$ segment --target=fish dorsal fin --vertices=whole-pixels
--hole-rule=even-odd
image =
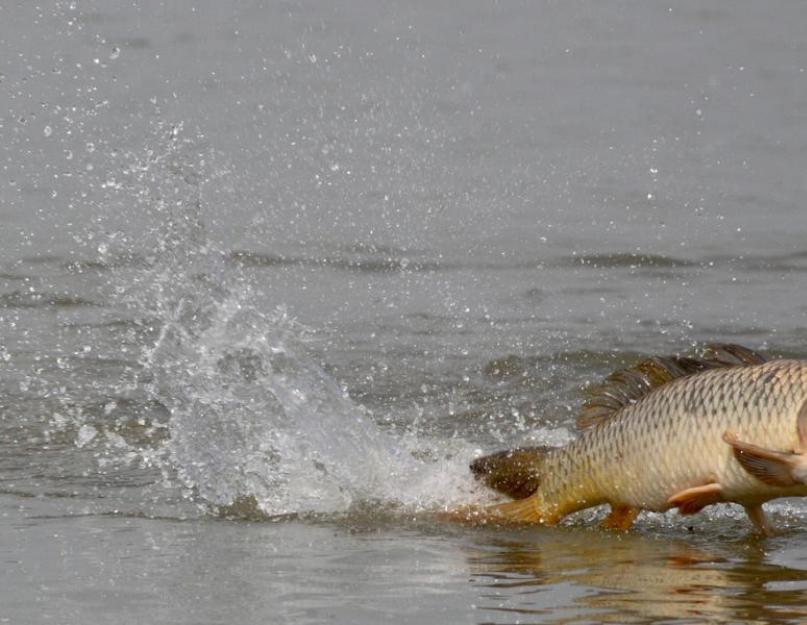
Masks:
[[[587,390],[587,398],[577,418],[577,428],[584,429],[598,425],[611,419],[625,407],[634,403],[655,389],[677,379],[710,369],[755,365],[766,362],[766,358],[754,351],[739,345],[729,344],[708,344],[697,357],[670,356],[652,357],[641,361],[632,367],[612,373],[602,383]]]

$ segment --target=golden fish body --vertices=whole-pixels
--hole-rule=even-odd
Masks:
[[[552,524],[574,511],[607,503],[613,509],[605,524],[610,527],[629,528],[640,510],[663,511],[676,507],[684,514],[693,513],[712,503],[735,502],[744,506],[759,529],[768,532],[760,504],[777,497],[807,496],[807,412],[807,363],[788,359],[741,366],[718,366],[666,381],[634,401],[628,401],[614,414],[583,430],[575,441],[564,447],[551,450],[523,450],[521,459],[510,453],[499,454],[475,463],[474,469],[484,479],[497,469],[510,477],[520,471],[519,485],[534,480],[535,493],[520,500],[488,508],[485,515],[496,522],[532,522]],[[498,489],[513,495],[511,491],[506,486]]]
[[[807,495],[807,485],[779,487],[769,485],[750,474],[735,458],[731,446],[724,441],[723,435],[729,431],[764,448],[794,451],[799,445],[796,423],[799,411],[807,398],[807,363],[795,361],[774,361],[751,367],[713,370],[679,380],[660,388],[627,408],[617,417],[597,428],[584,431],[579,439],[547,456],[541,488],[545,499],[562,514],[601,503],[612,503],[661,512],[673,507],[670,497],[689,488],[715,482],[721,484],[725,500],[745,504],[760,503],[777,497]]]

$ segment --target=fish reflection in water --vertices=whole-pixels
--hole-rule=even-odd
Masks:
[[[764,549],[765,543],[749,539],[715,546],[693,545],[679,539],[635,534],[617,535],[588,530],[565,529],[512,533],[487,540],[481,538],[467,555],[472,580],[480,589],[479,612],[498,615],[480,622],[626,623],[680,622],[685,623],[801,623],[807,621],[807,571],[771,563]]]

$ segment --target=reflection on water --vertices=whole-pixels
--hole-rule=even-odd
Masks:
[[[684,622],[802,623],[807,617],[807,571],[772,563],[766,551],[767,543],[753,539],[715,545],[694,544],[683,539],[635,534],[607,534],[600,531],[564,529],[510,535],[498,539],[479,541],[467,554],[473,584],[478,586],[480,601],[478,607],[486,616],[479,622],[630,623]]]

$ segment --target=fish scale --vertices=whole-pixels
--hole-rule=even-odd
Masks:
[[[613,375],[586,406],[596,418],[580,417],[586,425],[576,440],[564,447],[551,450],[525,450],[518,457],[499,453],[476,462],[473,470],[495,488],[510,494],[507,477],[516,485],[526,476],[540,485],[530,497],[488,508],[483,516],[498,521],[552,523],[577,510],[608,503],[613,511],[607,522],[619,527],[629,526],[639,510],[664,511],[677,506],[683,513],[693,513],[712,503],[735,502],[744,506],[759,529],[768,531],[760,505],[772,498],[807,495],[807,423],[807,362],[792,360],[763,361],[761,356],[739,346],[717,346],[718,358],[698,360],[673,357],[642,362],[635,369]],[[621,403],[611,416],[607,412],[617,401]],[[800,420],[806,421],[802,432],[798,427]]]

